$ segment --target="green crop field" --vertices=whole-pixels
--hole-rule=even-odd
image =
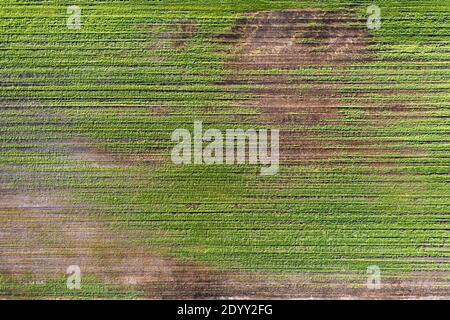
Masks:
[[[62,1],[0,0],[0,298],[122,299],[247,297],[258,298],[313,298],[450,297],[450,2],[439,0],[331,0],[327,1],[211,0]],[[273,176],[260,176],[261,164],[175,164],[171,159],[172,131],[185,128],[192,133],[195,121],[202,121],[204,129],[280,129],[280,170]],[[67,287],[68,267],[75,265],[81,269],[81,289]],[[368,28],[369,5],[380,7],[380,28]],[[379,270],[381,289],[368,286],[373,270]],[[79,25],[70,25],[74,10],[70,6],[80,8]]]

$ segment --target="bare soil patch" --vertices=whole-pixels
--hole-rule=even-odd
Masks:
[[[205,299],[209,298],[222,299],[236,298],[249,299],[281,298],[290,299],[315,299],[404,298],[424,297],[431,298],[443,298],[448,296],[449,283],[445,272],[407,274],[394,277],[383,277],[382,290],[369,290],[366,286],[366,279],[365,275],[313,274],[278,274],[220,271],[199,263],[181,262],[171,257],[163,255],[147,245],[140,245],[147,235],[141,233],[115,229],[111,223],[100,215],[93,217],[92,208],[81,209],[72,205],[65,198],[52,195],[23,195],[9,193],[0,196],[0,273],[19,278],[25,276],[37,285],[52,279],[64,277],[68,266],[79,265],[83,276],[94,275],[106,284],[125,289],[136,289],[144,292],[146,298],[159,299]]]
[[[89,166],[101,168],[110,167],[119,167],[121,168],[136,165],[140,165],[144,164],[150,166],[152,166],[160,164],[167,160],[163,154],[164,150],[150,150],[145,153],[142,152],[134,154],[130,153],[123,154],[117,153],[113,153],[105,149],[102,149],[97,146],[94,146],[89,139],[81,138],[76,138],[57,142],[58,145],[67,158],[84,163]]]
[[[232,44],[231,57],[225,66],[231,74],[226,80],[226,86],[244,93],[243,98],[237,102],[244,107],[253,107],[261,111],[260,123],[280,128],[281,142],[280,159],[284,165],[310,165],[331,166],[326,160],[335,160],[343,156],[354,156],[362,158],[361,165],[373,167],[391,167],[396,165],[388,156],[393,153],[413,153],[413,150],[394,150],[388,142],[368,141],[363,133],[360,138],[347,139],[343,136],[324,135],[320,130],[320,126],[343,124],[340,108],[342,98],[361,98],[362,108],[378,116],[377,112],[391,111],[397,113],[405,110],[402,102],[393,100],[386,103],[387,108],[380,109],[380,104],[370,103],[371,92],[353,92],[342,95],[339,90],[344,87],[336,80],[331,79],[325,83],[312,80],[303,80],[295,75],[295,71],[306,67],[310,70],[326,67],[341,74],[346,72],[346,66],[354,62],[369,62],[369,47],[370,39],[364,24],[360,23],[361,27],[355,27],[357,21],[349,14],[338,12],[325,12],[314,10],[289,10],[274,12],[261,12],[246,16],[239,20],[229,33],[219,37],[219,41]],[[282,276],[272,284],[278,294],[287,298],[305,297],[350,299],[359,298],[400,298],[423,297],[432,298],[448,296],[449,283],[444,273],[423,272],[411,274],[405,273],[383,278],[383,290],[367,290],[365,276],[327,274]],[[392,97],[399,92],[378,92]],[[385,126],[384,118],[374,125]],[[373,115],[369,114],[365,120],[374,120]]]
[[[324,67],[340,68],[347,63],[368,60],[368,35],[366,29],[350,26],[357,22],[349,15],[341,13],[312,10],[291,10],[293,11],[261,12],[244,19],[232,29],[235,47],[232,57],[226,67],[235,72],[228,80],[228,83],[252,86],[251,93],[256,96],[254,104],[261,109],[265,121],[280,124],[318,125],[338,121],[338,83],[331,81],[327,84],[308,81],[297,81],[296,77],[288,72],[306,67]],[[265,70],[278,69],[277,73],[264,74],[248,77],[248,72]]]
[[[224,39],[231,38],[236,44],[235,58],[229,64],[229,68],[253,70],[275,69],[295,69],[303,66],[314,65],[336,65],[340,63],[349,62],[367,59],[368,36],[366,29],[350,26],[358,22],[349,15],[338,12],[329,12],[314,10],[286,10],[288,11],[259,12],[241,20],[231,31],[231,35],[224,35]]]
[[[101,214],[101,209],[79,204],[67,197],[63,192],[45,193],[41,191],[34,191],[19,185],[13,189],[2,189],[0,195],[0,274],[5,274],[19,279],[25,276],[32,276],[33,282],[42,283],[48,280],[66,276],[67,267],[71,265],[79,265],[83,275],[94,275],[105,283],[125,288],[135,288],[144,292],[146,297],[155,299],[174,298],[198,298],[230,296],[232,288],[227,283],[227,274],[197,263],[185,263],[163,254],[153,247],[144,244],[152,234],[142,232],[135,232],[114,228],[113,223]],[[105,150],[100,150],[87,139],[72,139],[57,142],[60,153],[94,168],[106,168],[133,164],[129,158],[117,156]],[[30,174],[27,182],[31,184],[36,182]]]
[[[83,275],[93,275],[107,284],[122,287],[143,290],[147,298],[197,298],[227,296],[226,275],[200,264],[179,262],[173,258],[163,256],[159,253],[153,251],[151,247],[135,244],[142,240],[139,234],[113,229],[110,222],[98,217],[94,218],[83,213],[79,214],[79,209],[55,203],[57,200],[49,196],[34,197],[13,195],[1,197],[0,218],[0,272],[14,277],[31,276],[35,282],[41,283],[51,279],[65,277],[67,267],[71,265],[79,265]]]

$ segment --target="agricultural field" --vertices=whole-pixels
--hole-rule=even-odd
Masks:
[[[326,298],[377,299],[450,298],[450,1],[441,0],[329,0],[325,1],[245,0],[138,0],[132,1],[0,0],[0,299],[214,299],[225,298],[284,299]],[[175,130],[194,132],[195,123],[202,123],[202,130],[279,130],[279,167],[272,175],[262,175],[262,163],[173,163]],[[374,8],[380,8],[380,20],[373,20]]]

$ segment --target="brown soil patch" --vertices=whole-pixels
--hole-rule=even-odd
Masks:
[[[227,68],[234,71],[228,82],[233,85],[244,85],[254,87],[249,91],[257,98],[252,103],[261,109],[266,122],[278,124],[290,124],[313,125],[338,122],[338,94],[336,89],[340,84],[331,82],[327,83],[299,82],[294,75],[285,72],[312,66],[329,66],[337,69],[350,62],[367,60],[368,35],[366,29],[349,26],[357,22],[351,16],[341,13],[312,10],[293,10],[276,12],[260,12],[242,20],[240,24],[232,29],[236,48],[232,58],[227,64]],[[258,71],[279,68],[277,73],[248,76],[249,71]]]
[[[288,10],[290,11],[267,12],[259,12],[241,20],[239,24],[231,29],[231,35],[223,37],[237,42],[235,59],[231,61],[229,67],[239,69],[254,70],[275,69],[296,69],[303,66],[312,65],[332,65],[366,59],[365,55],[367,51],[368,38],[366,30],[362,28],[357,28],[349,25],[356,23],[355,19],[348,15],[341,13],[312,10]]]
[[[199,264],[180,262],[152,251],[151,247],[135,244],[143,240],[139,235],[125,231],[112,229],[111,222],[89,216],[84,213],[79,213],[80,209],[57,203],[58,199],[49,196],[7,195],[1,197],[0,218],[0,272],[14,277],[31,276],[35,282],[43,283],[49,279],[65,277],[67,267],[71,265],[79,265],[83,275],[94,275],[106,284],[143,290],[147,298],[185,298],[219,297],[228,295],[225,275]]]
[[[137,165],[156,165],[164,163],[167,160],[163,150],[159,150],[149,151],[145,153],[131,154],[132,153],[122,154],[116,154],[93,145],[89,139],[79,138],[56,142],[57,144],[70,159],[84,163],[89,166],[96,167],[116,167],[120,168]]]
[[[375,158],[382,158],[389,146],[380,147],[372,144],[362,145],[363,141],[353,140],[339,140],[338,144],[320,132],[320,126],[342,124],[339,108],[341,96],[339,92],[340,85],[338,81],[319,82],[311,80],[302,80],[292,72],[303,67],[319,69],[325,67],[341,72],[345,72],[345,66],[353,62],[369,61],[368,51],[369,37],[364,23],[359,23],[360,27],[355,27],[359,22],[351,14],[339,12],[327,12],[315,10],[289,10],[274,12],[259,12],[243,18],[232,28],[230,33],[219,37],[223,41],[234,43],[234,49],[226,66],[232,73],[226,80],[226,84],[254,97],[239,101],[242,106],[261,109],[261,121],[266,125],[280,128],[280,155],[284,165],[312,163],[323,160],[329,160],[336,156],[369,154]],[[374,166],[384,166],[387,164],[374,161]],[[267,72],[271,69],[276,69],[276,72]]]
[[[156,40],[152,42],[151,50],[162,48],[168,45],[169,46],[174,49],[182,49],[186,47],[188,40],[194,37],[198,30],[196,21],[192,19],[178,19],[173,23],[169,25],[165,26],[164,31],[155,31],[153,26],[149,27],[152,32],[156,32]]]

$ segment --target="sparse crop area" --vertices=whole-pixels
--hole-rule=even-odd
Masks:
[[[216,298],[381,298],[450,297],[450,134],[450,3],[441,0],[311,1],[224,0],[54,1],[4,0],[0,1],[0,243],[0,298],[129,299]],[[194,130],[194,121],[202,121],[204,130],[279,129],[279,171],[274,176],[261,176],[258,164],[173,164],[171,134],[177,129]],[[81,272],[81,289],[67,287],[68,266],[78,266]],[[381,8],[380,28],[368,28],[368,5]],[[379,270],[376,289],[368,285],[373,270]],[[69,6],[79,7],[79,22],[70,20],[77,11]]]

